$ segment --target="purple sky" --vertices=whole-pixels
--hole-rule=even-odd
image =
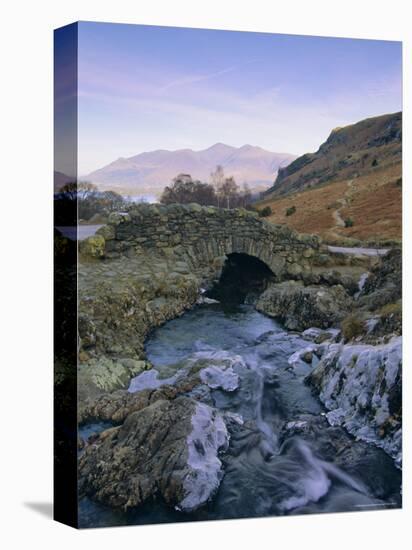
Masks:
[[[355,122],[366,117],[401,110],[402,51],[400,42],[311,37],[269,34],[81,22],[79,29],[79,174],[85,174],[110,162],[121,156],[126,157],[150,150],[187,148],[204,149],[217,142],[238,146],[248,143],[274,151],[300,154],[317,149],[333,128]]]

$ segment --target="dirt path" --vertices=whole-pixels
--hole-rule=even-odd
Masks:
[[[342,217],[340,212],[342,208],[346,206],[347,202],[345,198],[342,198],[337,201],[341,206],[336,210],[332,214],[335,221],[335,227],[345,227],[345,223]]]
[[[344,236],[335,230],[339,228],[345,227],[345,222],[341,214],[342,209],[348,206],[351,202],[352,198],[354,194],[354,180],[348,180],[347,187],[344,197],[343,197],[336,202],[340,205],[332,214],[335,224],[330,231],[330,235],[338,239],[340,239]]]

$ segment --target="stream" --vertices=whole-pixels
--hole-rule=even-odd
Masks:
[[[229,450],[221,457],[224,473],[219,489],[207,505],[189,514],[171,509],[158,502],[127,512],[116,511],[84,498],[79,505],[80,523],[82,527],[186,521],[231,518],[365,510],[400,507],[401,474],[392,461],[382,450],[354,439],[341,428],[328,426],[323,406],[303,381],[318,359],[309,364],[302,359],[302,350],[310,352],[315,346],[300,334],[287,331],[275,321],[257,312],[252,305],[239,304],[225,305],[217,303],[199,305],[179,318],[170,321],[153,332],[146,343],[146,355],[155,367],[152,374],[132,380],[129,391],[136,391],[147,385],[177,380],[183,364],[193,358],[211,359],[214,363],[231,359],[231,366],[215,389],[199,386],[191,392],[193,397],[215,407],[233,419]]]

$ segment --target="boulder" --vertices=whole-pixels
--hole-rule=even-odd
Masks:
[[[80,406],[87,398],[95,397],[103,393],[112,391],[123,388],[127,388],[131,378],[137,375],[144,370],[150,368],[150,363],[145,361],[129,359],[115,360],[105,357],[101,357],[98,359],[93,358],[78,367],[78,397]]]
[[[172,401],[158,400],[151,405],[129,415],[122,426],[109,432],[102,432],[94,444],[87,446],[79,462],[79,496],[86,495],[100,502],[125,509],[137,507],[149,500],[160,497],[169,505],[185,511],[192,511],[206,503],[218,488],[223,475],[222,464],[218,456],[219,452],[228,448],[229,435],[223,418],[215,409],[186,397],[180,397]]]
[[[336,285],[342,285],[347,291],[351,295],[355,294],[359,289],[359,274],[356,270],[351,273],[347,272],[342,272],[337,269],[329,269],[331,270],[326,270],[319,273],[320,277],[320,282],[331,286]]]
[[[111,225],[103,225],[102,227],[98,229],[96,233],[97,235],[101,235],[106,241],[115,239],[115,226]]]
[[[193,376],[188,376],[179,381],[179,384],[165,384],[155,388],[148,388],[135,392],[131,392],[124,389],[115,390],[107,393],[101,393],[94,398],[89,398],[80,402],[78,410],[78,415],[79,423],[84,423],[96,421],[109,421],[116,424],[122,422],[132,413],[142,409],[159,400],[170,400],[192,391],[194,387],[200,383],[199,377],[195,375]]]
[[[87,256],[94,258],[103,258],[105,253],[105,240],[103,236],[95,234],[79,242],[79,249],[82,255]]]
[[[345,482],[345,474],[349,474],[353,481],[357,481],[363,485],[368,493],[376,498],[398,502],[400,497],[399,492],[401,481],[401,472],[395,467],[391,458],[383,451],[361,440],[354,440],[343,428],[330,424],[324,415],[314,415],[302,414],[284,425],[280,435],[280,440],[282,444],[289,439],[296,436],[307,440],[317,456],[322,456],[324,460],[341,469],[341,480]],[[339,476],[339,471],[335,471]]]
[[[331,344],[325,349],[320,362],[307,377],[306,381],[313,389],[329,411],[327,418],[332,425],[341,426],[357,437],[369,443],[373,443],[382,448],[400,464],[401,458],[402,394],[402,348],[401,337],[395,337],[389,343],[380,345],[358,344],[345,345],[341,344]]]
[[[338,323],[346,316],[352,301],[342,286],[325,287],[316,285],[306,286],[299,282],[288,281],[270,286],[260,297],[256,305],[258,310],[272,317],[278,318],[288,329],[302,331],[311,327],[316,327],[325,329]]]
[[[402,251],[399,249],[393,249],[383,257],[380,263],[371,269],[371,272],[366,280],[359,297],[359,305],[367,308],[372,311],[374,311],[388,304],[398,302],[402,296]]]

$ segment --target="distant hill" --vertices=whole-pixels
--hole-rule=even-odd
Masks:
[[[128,158],[120,158],[109,164],[85,176],[87,180],[98,185],[102,189],[111,189],[130,194],[160,193],[178,173],[189,173],[193,178],[205,181],[210,181],[210,174],[218,164],[222,165],[227,176],[233,176],[239,184],[247,182],[252,188],[262,190],[270,186],[280,167],[286,166],[297,157],[286,153],[274,153],[255,146],[247,145],[237,148],[222,143],[218,143],[207,149],[196,152],[190,149],[183,149],[174,151],[160,150],[142,153]]]
[[[69,176],[63,173],[58,171],[54,171],[54,192],[59,192],[63,186],[67,184],[68,183],[72,183],[75,178]]]
[[[317,152],[305,154],[280,170],[273,186],[265,194],[265,198],[257,207],[270,206],[273,212],[269,219],[276,223],[284,223],[299,231],[317,233],[330,242],[340,242],[350,244],[351,239],[375,242],[401,239],[402,223],[402,113],[395,113],[363,120],[355,124],[333,130],[327,140],[319,148]]]

